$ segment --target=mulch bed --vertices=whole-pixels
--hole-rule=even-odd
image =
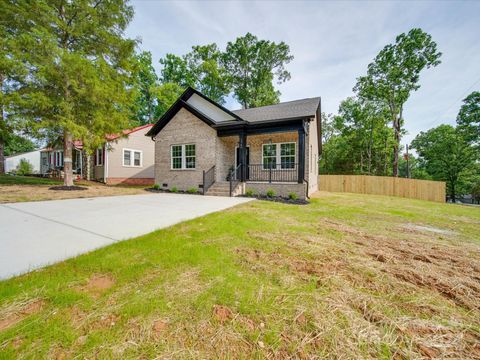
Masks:
[[[149,188],[145,188],[145,190],[150,192],[157,193],[167,193],[180,194],[199,195],[204,195],[200,192],[193,193],[187,191],[179,190],[175,192],[167,189],[159,189]]]
[[[241,197],[251,198],[255,198],[259,200],[270,201],[282,203],[286,204],[301,205],[308,205],[309,203],[307,200],[303,199],[291,199],[283,197],[277,196],[269,197],[265,195],[257,195],[255,196],[243,196]]]
[[[49,188],[49,190],[64,191],[76,191],[87,190],[87,188],[86,187],[76,186],[68,186],[60,185],[58,186],[53,186]]]

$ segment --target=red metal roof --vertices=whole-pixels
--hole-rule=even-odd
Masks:
[[[150,127],[151,127],[155,124],[147,124],[145,125],[144,125],[127,130],[123,130],[121,134],[112,134],[106,135],[106,137],[107,141],[111,141],[121,137],[121,136],[128,135],[137,131]]]
[[[122,136],[128,135],[137,131],[148,128],[153,126],[155,124],[147,124],[131,129],[123,130],[121,134],[109,134],[105,136],[105,137],[107,141],[111,141],[119,138]],[[73,143],[74,147],[78,149],[82,149],[83,147],[83,142],[80,140],[74,140]],[[43,152],[53,151],[54,149],[50,147],[48,147],[41,150]]]

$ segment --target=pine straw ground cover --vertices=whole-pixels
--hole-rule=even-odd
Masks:
[[[480,209],[468,207],[375,196],[324,193],[307,206],[299,206],[257,201],[177,225],[133,240],[122,242],[47,268],[0,283],[0,358],[76,358],[80,359],[137,358],[272,358],[480,358]]]

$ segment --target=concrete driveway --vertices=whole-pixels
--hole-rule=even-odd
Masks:
[[[19,274],[78,255],[109,244],[134,237],[187,220],[218,211],[249,201],[250,199],[176,194],[148,194],[123,196],[90,198],[7,204],[0,204],[0,278],[7,278]]]

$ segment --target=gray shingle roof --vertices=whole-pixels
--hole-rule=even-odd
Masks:
[[[320,97],[316,97],[314,98],[310,98],[292,101],[271,105],[253,108],[234,110],[232,112],[241,118],[249,122],[276,120],[290,118],[315,116],[315,115],[320,102]]]

